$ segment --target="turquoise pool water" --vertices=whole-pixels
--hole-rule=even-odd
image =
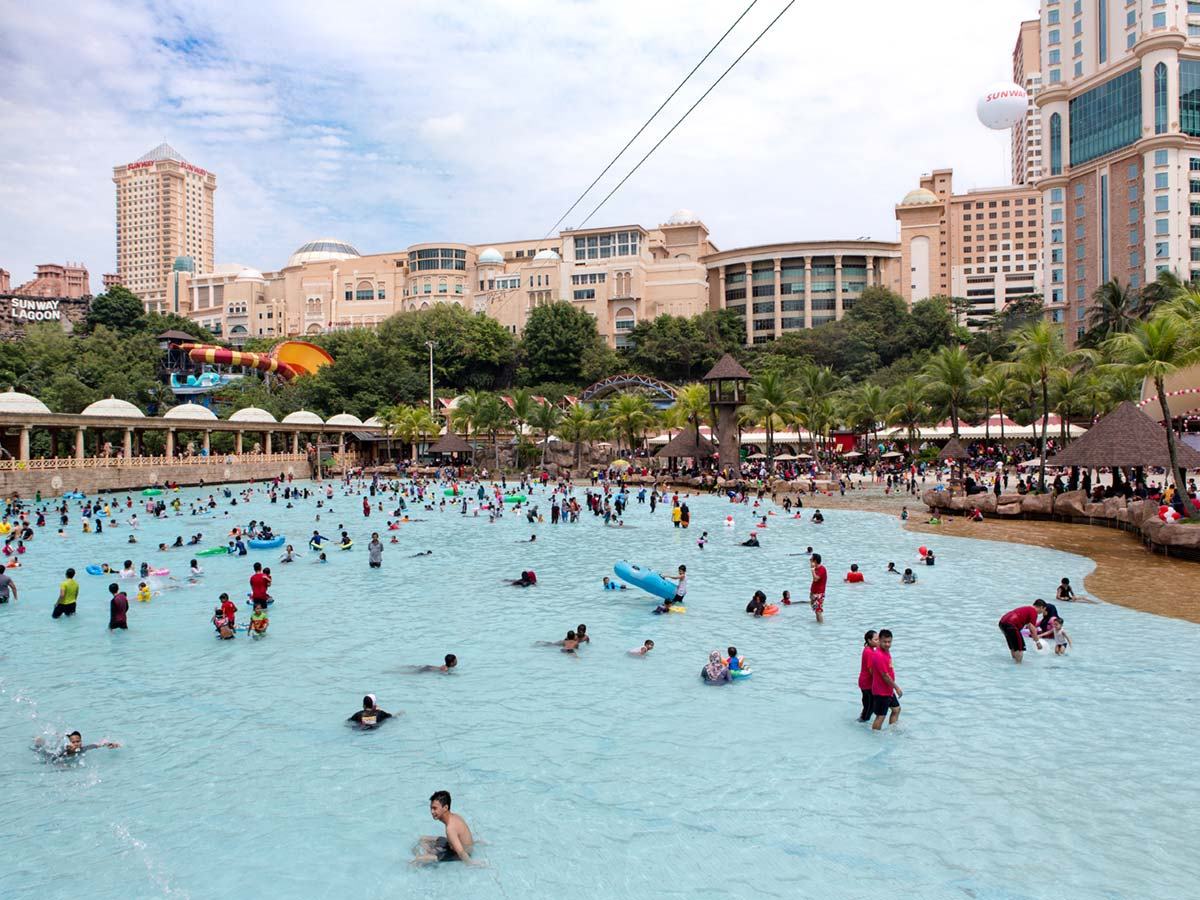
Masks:
[[[573,526],[415,510],[377,572],[367,569],[366,540],[385,520],[340,492],[318,526],[329,536],[342,521],[358,541],[352,551],[280,566],[277,551],[205,560],[202,582],[131,607],[129,632],[107,633],[106,579],[81,575],[80,612],[73,620],[49,618],[64,566],[126,559],[126,528],[95,535],[42,533],[14,576],[22,595],[0,610],[0,897],[631,897],[1183,898],[1196,895],[1199,772],[1188,702],[1200,672],[1199,627],[1103,604],[1062,607],[1075,648],[1066,658],[1032,654],[1014,667],[995,623],[1001,612],[1052,590],[1062,575],[1081,585],[1091,561],[1051,550],[908,533],[886,516],[827,510],[824,526],[773,517],[758,549],[742,548],[751,512],[714,498],[691,498],[692,529],[672,529],[667,508],[631,505],[625,529],[606,528],[588,513]],[[229,519],[143,521],[138,556],[184,571],[189,551],[152,552],[157,543],[201,530],[215,540],[235,521],[264,517],[300,547],[314,526],[314,501],[271,505],[260,495]],[[876,734],[855,722],[862,631],[889,626],[904,709],[899,728]],[[410,868],[411,846],[419,835],[441,833],[428,813],[428,796],[445,787],[475,832],[486,867]],[[215,641],[208,619],[220,590],[242,599],[255,558],[275,572],[270,633],[264,641]],[[667,571],[684,562],[692,575],[686,615],[652,616],[653,599],[636,591],[602,593],[599,580],[622,558]],[[806,604],[757,621],[742,612],[753,589],[806,595],[808,544],[824,554],[831,575],[825,625],[817,627]],[[88,754],[77,766],[45,765],[28,749],[34,736],[74,730],[125,745]],[[731,686],[707,687],[697,677],[709,651],[733,644],[751,661],[754,678]],[[342,723],[368,691],[401,718],[372,733],[353,732]],[[940,556],[912,588],[882,574],[888,560],[911,566],[923,542]],[[558,638],[584,621],[594,641],[575,658],[533,644]],[[453,676],[404,674],[404,665],[435,663],[449,651],[461,660]],[[501,583],[530,567],[540,585],[524,591]],[[868,574],[865,586],[837,583],[852,561]],[[658,646],[646,659],[625,654],[648,637]]]

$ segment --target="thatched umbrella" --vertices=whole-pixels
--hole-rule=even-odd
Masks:
[[[1171,465],[1165,429],[1132,403],[1125,401],[1062,451],[1047,461],[1047,465],[1091,468],[1108,467],[1112,468],[1149,466],[1169,469]],[[1178,465],[1186,469],[1200,468],[1200,452],[1180,442],[1177,446]]]
[[[654,455],[658,457],[673,459],[683,457],[700,459],[711,457],[716,453],[716,447],[713,443],[702,436],[697,440],[694,430],[689,428],[682,431]]]
[[[959,480],[962,480],[962,462],[970,458],[969,454],[956,437],[951,437],[950,439],[939,453],[938,458],[939,462],[952,461],[957,461],[959,464],[958,468],[959,472]]]
[[[427,452],[431,454],[440,454],[444,455],[464,453],[473,454],[473,448],[467,441],[453,432],[447,431],[437,442],[430,447]]]

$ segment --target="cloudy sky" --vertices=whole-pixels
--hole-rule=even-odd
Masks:
[[[19,284],[40,262],[84,261],[98,292],[101,273],[115,269],[112,166],[134,160],[165,139],[194,164],[217,172],[216,260],[277,269],[296,246],[318,235],[344,238],[367,254],[438,239],[472,242],[541,238],[750,0],[471,0],[457,3],[276,0],[183,2],[0,0],[6,57],[0,79],[0,263]],[[721,248],[781,240],[896,236],[893,205],[930,168],[954,167],[959,190],[1007,182],[1007,133],[988,132],[975,120],[974,100],[985,87],[1011,77],[1011,54],[1020,20],[1037,16],[1037,0],[866,0],[853,4],[799,0],[589,224],[659,223],[680,206],[697,211]],[[761,0],[566,224],[576,225],[782,8],[787,0]]]

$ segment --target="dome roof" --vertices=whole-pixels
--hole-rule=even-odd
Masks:
[[[355,416],[347,413],[342,413],[330,417],[326,422],[327,425],[340,426],[362,426],[363,422]]]
[[[936,195],[927,189],[923,188],[917,188],[907,193],[899,205],[913,205],[938,203],[939,201]]]
[[[216,415],[208,408],[192,402],[188,402],[173,407],[165,412],[162,417],[163,419],[196,421],[203,420],[217,420]]]
[[[97,417],[134,417],[143,418],[144,415],[134,404],[111,397],[92,403],[82,411],[81,415]]]
[[[700,218],[692,211],[685,208],[681,208],[674,211],[664,224],[669,225],[679,225],[700,223]]]
[[[18,392],[11,389],[0,394],[0,412],[7,413],[30,413],[47,414],[51,412],[47,406],[36,398],[30,395]]]
[[[485,265],[502,265],[504,261],[503,256],[495,247],[488,247],[481,252],[478,257],[478,264]]]
[[[257,407],[246,407],[236,411],[229,417],[229,421],[236,422],[245,422],[274,423],[277,421],[274,416],[267,411]]]
[[[316,414],[306,410],[298,410],[287,415],[282,419],[282,423],[289,424],[320,425],[324,424],[322,419]]]
[[[171,146],[164,142],[146,153],[137,160],[137,162],[145,162],[165,160],[169,160],[186,163],[187,161],[180,153]]]
[[[558,261],[560,258],[557,252],[552,249],[545,249],[536,253],[533,260],[551,260]]]
[[[333,238],[319,238],[301,245],[288,259],[286,267],[301,265],[305,263],[327,260],[337,260],[357,257],[361,255],[353,246],[343,241]]]
[[[264,280],[264,277],[260,271],[252,267],[236,263],[227,263],[215,265],[211,274],[218,275],[232,275],[236,277],[236,280]]]
[[[375,414],[362,423],[364,426],[371,427],[383,427],[383,424]]]

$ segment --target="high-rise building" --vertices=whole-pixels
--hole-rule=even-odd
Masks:
[[[173,265],[178,257],[191,256],[199,270],[210,271],[214,263],[213,198],[216,187],[216,175],[190,163],[165,142],[133,162],[113,168],[113,180],[116,186],[116,243],[117,275],[122,283],[146,302],[148,308],[165,300]]]
[[[1026,115],[1012,130],[1012,180],[1014,184],[1033,184],[1042,174],[1042,141],[1040,118],[1035,100],[1041,90],[1042,82],[1040,59],[1040,19],[1022,21],[1013,54],[1013,82],[1026,89],[1029,99]]]
[[[976,328],[1012,301],[1041,291],[1039,191],[1032,185],[1016,185],[970,190],[964,194],[953,194],[952,169],[939,169],[921,177],[919,187],[909,192],[895,208],[900,225],[900,292],[910,304],[937,294],[968,299],[965,325]]]
[[[1037,184],[1043,198],[1047,315],[1063,325],[1069,345],[1085,332],[1095,289],[1112,279],[1138,289],[1168,270],[1186,279],[1200,276],[1200,3],[1159,0],[1098,0],[1081,4],[1044,0],[1041,5],[1041,50],[1044,85],[1037,99],[1047,151],[1042,175]]]

